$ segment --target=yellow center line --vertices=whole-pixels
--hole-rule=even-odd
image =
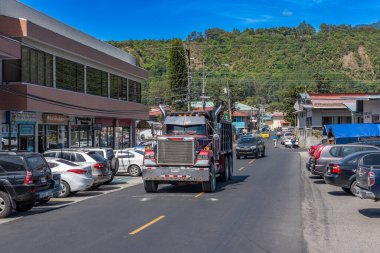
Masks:
[[[242,167],[238,170],[241,171],[246,167]]]
[[[255,161],[257,160],[255,159],[252,160],[248,163],[251,164]]]
[[[153,220],[146,224],[135,230],[128,234],[130,235],[134,235],[146,228],[152,225],[160,220],[165,218],[165,216],[159,216],[159,217]]]
[[[203,195],[204,193],[205,192],[201,192],[199,193],[195,196],[193,197],[196,198],[197,198]]]

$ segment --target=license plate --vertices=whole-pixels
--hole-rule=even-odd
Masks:
[[[46,183],[47,181],[45,177],[44,177],[40,179],[41,184],[42,183]]]
[[[171,171],[173,173],[178,173],[180,170],[177,168],[172,168]]]

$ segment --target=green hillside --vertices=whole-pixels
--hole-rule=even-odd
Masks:
[[[217,28],[209,29],[202,33],[192,32],[184,43],[188,45],[191,51],[191,63],[193,80],[192,85],[192,96],[195,100],[200,94],[202,75],[202,63],[204,59],[207,84],[206,89],[214,101],[223,101],[224,97],[223,90],[228,80],[232,90],[233,100],[238,100],[253,105],[260,103],[268,103],[274,109],[280,109],[291,112],[290,106],[296,92],[305,90],[309,92],[380,92],[380,31],[372,27],[353,28],[349,26],[342,25],[338,26],[322,24],[316,33],[316,29],[304,22],[295,28],[285,27],[266,29],[247,29],[243,31],[235,30],[228,32]],[[132,40],[110,43],[131,53],[137,58],[138,64],[150,71],[150,77],[143,90],[144,101],[151,105],[167,101],[169,96],[166,71],[167,61],[171,44],[171,40]],[[185,88],[176,92],[186,92]]]

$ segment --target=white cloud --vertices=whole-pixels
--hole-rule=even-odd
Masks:
[[[293,14],[293,12],[287,9],[284,9],[282,13],[283,16],[292,16]]]
[[[269,15],[263,15],[259,18],[237,18],[241,20],[243,20],[245,23],[249,24],[262,23],[269,22],[273,17]]]

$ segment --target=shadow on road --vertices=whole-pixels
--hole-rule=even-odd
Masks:
[[[37,207],[50,207],[59,206],[72,203],[75,201],[66,201],[65,199],[65,201],[57,199],[58,200],[53,199],[52,200],[46,203],[38,203],[34,206]]]
[[[321,177],[316,175],[314,176],[309,176],[310,179],[321,179]]]
[[[178,183],[180,184],[174,185],[160,185],[158,190],[157,193],[198,193],[203,191],[202,186],[201,184],[197,184],[189,185]],[[230,181],[225,183],[219,182],[217,182],[217,187],[215,192],[219,192],[224,191],[226,186],[234,185],[238,185],[246,180],[249,176],[247,175],[242,175],[240,176],[233,176],[233,179]]]
[[[107,191],[119,189],[121,187],[106,185],[104,185],[102,186],[97,189],[93,190],[94,191]]]
[[[343,191],[332,191],[330,192],[327,193],[334,196],[352,196],[352,195],[347,193]]]
[[[86,192],[81,192],[74,195],[72,196],[75,197],[85,197],[96,196],[104,194],[105,193],[94,191],[84,191]]]
[[[313,182],[313,183],[318,184],[325,184],[325,181],[322,179],[314,181]]]
[[[368,208],[364,209],[360,209],[359,212],[360,213],[365,216],[369,218],[380,218],[380,208]]]

